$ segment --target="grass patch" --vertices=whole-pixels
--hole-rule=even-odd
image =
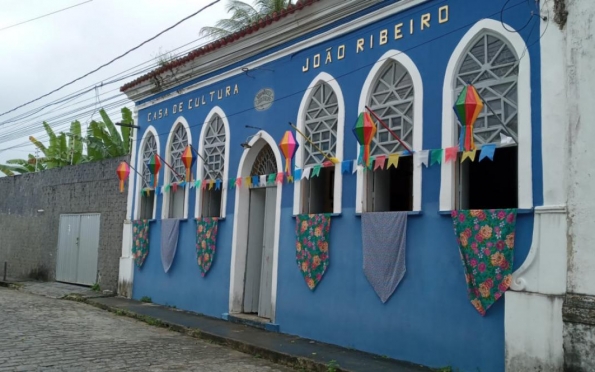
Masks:
[[[336,360],[331,360],[327,365],[327,372],[336,372],[339,367],[339,365]]]
[[[101,289],[99,284],[98,283],[94,283],[91,287],[90,289],[95,292],[99,292]]]
[[[144,297],[141,297],[140,302],[147,303],[152,303],[152,301],[151,297],[146,296],[142,296]]]

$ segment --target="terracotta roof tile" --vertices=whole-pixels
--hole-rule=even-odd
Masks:
[[[295,4],[289,4],[285,9],[262,18],[260,20],[233,34],[216,40],[208,44],[190,52],[185,57],[180,57],[158,68],[127,83],[120,88],[120,92],[124,92],[131,88],[140,84],[167,71],[185,64],[197,58],[221,48],[249,35],[274,23],[279,21],[287,16],[303,9],[307,6],[323,0],[300,0]]]

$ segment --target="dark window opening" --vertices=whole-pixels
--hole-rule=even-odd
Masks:
[[[155,199],[155,193],[153,189],[147,192],[143,191],[141,194],[140,205],[140,219],[145,220],[154,219],[154,215],[153,215]]]
[[[365,171],[366,204],[364,210],[368,212],[413,211],[413,156],[404,156],[399,159],[398,168],[393,168],[373,171],[369,170]]]
[[[309,180],[303,179],[300,181],[302,190],[302,208],[301,213],[306,214],[310,214],[333,213],[334,209],[334,189],[335,167],[323,167],[320,171],[320,175],[316,177],[310,176]]]
[[[169,214],[169,218],[175,218],[180,219],[184,218],[185,204],[185,199],[186,193],[184,188],[180,187],[174,192],[172,187],[170,190],[170,197]]]
[[[493,161],[487,159],[471,161],[467,160],[463,163],[460,163],[460,158],[461,154],[459,153],[459,191],[458,195],[459,199],[458,205],[460,209],[464,210],[473,209],[485,209],[518,208],[518,147],[514,147],[496,148]]]
[[[204,190],[202,197],[202,207],[201,205],[202,213],[202,217],[221,217],[221,210],[222,190],[215,190],[214,188],[211,190]]]

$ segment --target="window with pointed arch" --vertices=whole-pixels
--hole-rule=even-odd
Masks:
[[[174,171],[169,170],[169,180],[165,181],[171,184],[184,182],[185,178],[184,177],[186,170],[182,160],[182,155],[188,144],[188,133],[185,127],[180,123],[178,123],[175,128],[171,139],[169,151],[169,158],[168,160]],[[185,218],[186,198],[186,189],[179,186],[175,192],[173,186],[169,192],[168,218],[176,218],[180,219]]]
[[[151,132],[146,138],[142,150],[142,172],[140,196],[140,202],[139,219],[144,220],[155,219],[155,202],[156,196],[153,187],[154,183],[153,177],[147,165],[154,155],[158,154],[158,150],[157,141],[154,135]]]
[[[516,208],[518,204],[518,129],[519,125],[518,108],[518,93],[519,59],[509,42],[495,33],[485,31],[478,34],[468,46],[459,60],[452,87],[455,100],[466,85],[473,84],[485,102],[484,107],[474,126],[473,135],[478,154],[474,161],[460,161],[461,152],[455,167],[455,200],[455,208],[462,209]],[[479,155],[484,145],[492,145],[496,147],[492,160],[486,159],[479,161]],[[457,139],[460,134],[462,124],[457,121]],[[501,140],[507,137],[513,138],[510,140]]]
[[[306,214],[333,213],[335,209],[334,189],[335,185],[335,165],[325,157],[336,158],[338,142],[339,106],[337,94],[327,82],[319,81],[310,92],[310,96],[306,104],[302,120],[304,133],[310,141],[302,141],[302,169],[309,169],[310,175],[309,179],[304,178],[300,181],[301,203],[299,213]]]
[[[216,114],[210,119],[205,129],[202,144],[202,153],[204,158],[202,166],[203,176],[203,180],[210,180],[215,181],[220,180],[222,185],[224,178],[226,151],[226,137],[227,135],[225,125],[220,115]],[[223,190],[223,186],[218,189],[214,187],[210,189],[206,188],[201,189],[201,208],[200,213],[202,217],[223,217],[222,206]]]
[[[379,122],[372,116],[377,125],[377,131],[370,147],[370,157],[382,156],[399,155],[397,166],[388,167],[388,160],[383,170],[364,171],[363,194],[363,212],[409,211],[413,210],[413,157],[399,141]],[[402,64],[395,60],[390,60],[383,67],[372,84],[367,102],[368,106],[408,148],[412,149],[414,129],[414,119],[415,87],[410,73]]]

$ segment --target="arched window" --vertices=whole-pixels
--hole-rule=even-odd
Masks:
[[[256,176],[273,174],[277,174],[277,167],[275,155],[270,145],[266,144],[260,151],[257,156],[254,162],[252,169],[250,173],[251,176]]]
[[[146,138],[142,150],[142,174],[140,196],[140,212],[139,217],[141,220],[154,219],[155,205],[155,191],[153,188],[153,178],[147,166],[152,157],[158,153],[158,147],[156,137],[151,133],[149,133]]]
[[[490,32],[482,32],[468,47],[461,59],[453,84],[454,96],[457,97],[466,84],[473,84],[487,104],[484,108],[475,124],[473,134],[476,146],[480,152],[483,145],[493,144],[497,146],[493,160],[457,162],[458,189],[456,195],[457,200],[456,207],[462,209],[511,208],[518,206],[518,149],[516,145],[518,141],[518,87],[519,59],[510,44],[504,39]],[[501,145],[501,135],[510,136],[515,140],[509,145]],[[457,139],[461,129],[461,123],[458,123]]]
[[[395,132],[404,143],[411,147],[413,135],[413,119],[414,89],[411,76],[402,64],[395,61],[390,61],[384,68],[373,85],[368,105],[387,125],[394,132]],[[406,149],[391,135],[387,129],[380,125],[371,146],[371,155],[383,155],[397,153]]]
[[[423,150],[423,84],[421,76],[414,62],[403,52],[396,50],[389,50],[379,58],[370,71],[362,89],[358,109],[359,113],[365,112],[367,106],[404,142],[404,147],[376,118],[377,132],[371,146],[371,156],[385,157],[384,170],[365,171],[359,166],[357,178],[356,212],[409,211],[421,211],[422,189],[422,170],[419,164],[414,164],[412,155],[405,146],[414,152]],[[389,170],[389,159],[391,166]]]
[[[169,158],[168,160],[174,171],[169,171],[169,180],[165,180],[171,184],[183,182],[186,170],[181,158],[184,151],[188,145],[188,133],[183,124],[178,123],[175,128],[171,136],[169,147]],[[178,187],[176,191],[172,188],[170,190],[169,195],[168,218],[185,218],[186,196],[186,188]]]
[[[376,135],[371,145],[371,156],[386,156],[400,154],[397,167],[364,173],[364,211],[369,212],[396,211],[408,211],[413,210],[413,163],[412,154],[404,152],[405,148],[384,126],[378,123]],[[389,60],[381,70],[371,87],[371,93],[367,103],[371,110],[382,119],[387,126],[410,148],[412,148],[414,128],[414,111],[415,91],[411,75],[407,69],[400,63],[394,60]]]
[[[324,82],[319,82],[313,90],[309,101],[305,115],[305,133],[308,138],[322,150],[331,156],[335,155],[337,140],[338,104],[336,94],[330,86]],[[313,166],[324,162],[325,158],[311,143],[307,142],[304,146],[305,150],[305,155],[304,166]]]
[[[335,166],[318,150],[320,149],[330,158],[337,157],[339,120],[340,110],[338,96],[334,89],[326,82],[321,80],[317,82],[309,92],[309,97],[306,103],[300,123],[305,134],[313,143],[301,140],[302,161],[300,167],[304,169],[310,168],[310,178],[300,180],[300,204],[299,214],[331,213],[335,212],[335,181],[336,171]]]
[[[453,110],[453,105],[464,86],[470,83],[474,85],[486,104],[474,126],[473,134],[477,152],[474,161],[466,160],[461,164],[461,152],[457,161],[443,162],[441,169],[440,210],[445,211],[456,209],[533,208],[532,172],[531,65],[531,54],[520,34],[509,32],[512,27],[495,20],[483,19],[470,28],[455,48],[447,66],[443,88],[442,148],[457,146],[460,132],[460,124]],[[493,160],[479,159],[484,145],[495,149]]]
[[[222,186],[224,177],[226,148],[226,129],[222,118],[216,113],[210,120],[205,128],[202,145],[202,152],[206,163],[203,162],[203,180],[220,180]],[[223,186],[218,190],[214,187],[210,190],[207,188],[202,190],[202,198],[201,213],[202,217],[222,217],[222,202]]]

